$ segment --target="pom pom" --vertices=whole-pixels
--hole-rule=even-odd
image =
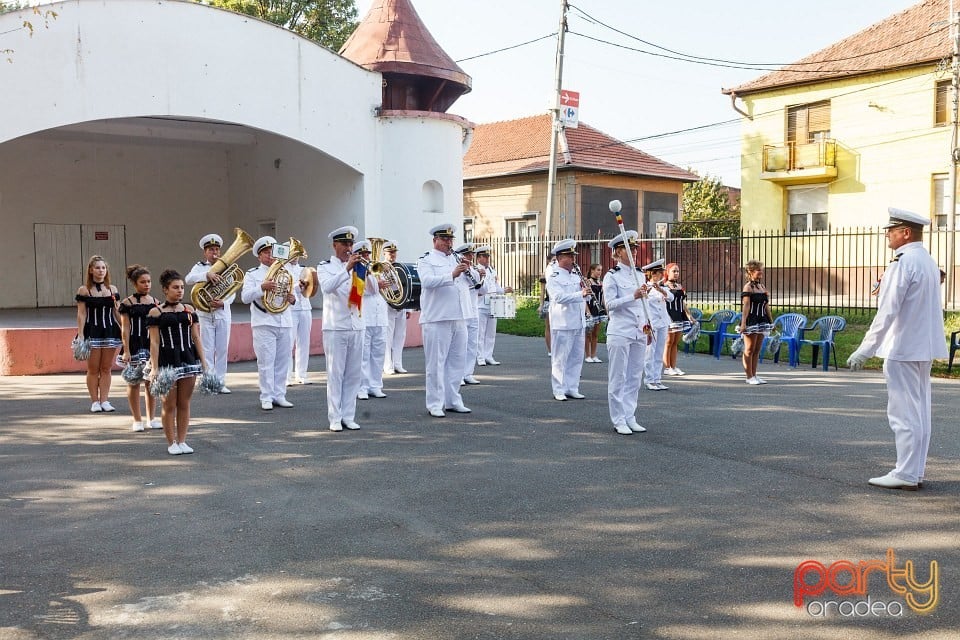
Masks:
[[[147,363],[145,362],[131,362],[124,367],[121,374],[122,379],[129,385],[133,386],[144,382],[145,376],[144,370]]]
[[[81,339],[78,337],[72,341],[71,345],[74,358],[79,361],[84,361],[89,358],[91,351],[90,341],[87,339]]]
[[[165,396],[173,386],[177,379],[177,371],[172,367],[160,367],[153,375],[151,383],[151,393],[155,396]]]
[[[779,333],[773,332],[767,339],[766,350],[770,357],[775,356],[779,352],[781,344],[781,337]]]
[[[686,344],[692,344],[696,342],[700,334],[700,326],[699,322],[693,322],[691,328],[681,337],[682,341]]]
[[[207,395],[212,395],[219,394],[224,385],[224,380],[212,372],[205,372],[200,376],[199,383],[199,388],[201,393]]]
[[[744,339],[742,334],[735,339],[730,348],[731,354],[735,356],[741,356],[745,348],[744,343]]]

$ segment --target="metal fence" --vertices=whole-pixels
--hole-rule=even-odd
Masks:
[[[876,307],[871,290],[893,255],[887,245],[883,230],[875,228],[829,229],[825,232],[810,234],[790,234],[783,231],[749,231],[733,237],[693,238],[642,238],[638,254],[638,266],[659,258],[678,263],[681,269],[681,281],[687,289],[689,306],[738,308],[744,277],[743,267],[748,260],[761,260],[765,266],[765,279],[774,306],[780,308],[802,308],[822,314],[843,310],[848,313],[864,312]],[[499,238],[474,238],[475,242],[489,244],[493,252],[493,262],[504,286],[511,286],[520,296],[539,296],[539,280],[548,262],[551,248],[562,237],[540,237],[516,239]],[[605,271],[614,265],[607,238],[577,238],[578,264],[585,275],[592,263],[600,264]],[[924,234],[923,243],[944,270],[948,230],[933,230]]]

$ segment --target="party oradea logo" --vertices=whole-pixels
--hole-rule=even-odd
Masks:
[[[793,600],[796,607],[805,609],[809,615],[822,618],[831,617],[863,618],[868,617],[901,617],[911,611],[917,614],[929,614],[936,608],[939,597],[939,569],[937,561],[930,561],[925,582],[918,578],[913,561],[907,560],[899,567],[894,550],[889,548],[885,560],[862,560],[856,563],[846,560],[835,561],[828,566],[814,560],[802,561],[794,571]]]

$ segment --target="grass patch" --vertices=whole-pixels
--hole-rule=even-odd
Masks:
[[[819,315],[842,315],[847,321],[846,328],[835,335],[836,359],[840,367],[844,367],[846,360],[860,344],[874,316],[874,311],[867,312],[822,314],[815,310],[807,310],[802,309],[775,309],[774,317],[787,312],[803,313],[811,324]],[[518,298],[516,319],[502,319],[498,321],[497,329],[499,333],[532,337],[543,337],[545,324],[539,317],[537,312],[538,300],[534,298]],[[948,375],[946,359],[933,362],[932,375],[939,377],[960,378],[960,367],[955,367],[953,373]],[[951,332],[960,329],[960,313],[952,312],[947,314],[945,322],[947,339]],[[802,345],[800,355],[800,367],[810,367],[812,358],[812,346]],[[708,339],[704,335],[696,342],[696,353],[709,354]],[[883,360],[877,358],[871,358],[864,367],[870,369],[881,369]],[[722,352],[723,356],[730,357],[729,347],[732,341],[726,340]],[[785,345],[781,353],[781,358],[785,360],[788,354]],[[605,342],[605,327],[601,330],[600,342]],[[705,317],[714,310],[703,309]],[[812,333],[808,333],[808,337],[814,337]],[[831,354],[831,368],[833,358]]]

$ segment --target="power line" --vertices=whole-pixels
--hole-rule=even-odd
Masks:
[[[495,54],[514,49],[538,42],[546,39],[555,37],[558,33],[553,31],[553,33],[531,40],[491,51],[464,58],[456,60],[454,61],[458,63],[467,61]]]

